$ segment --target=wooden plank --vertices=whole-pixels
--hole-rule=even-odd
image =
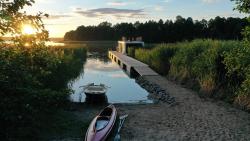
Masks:
[[[117,59],[118,59],[123,63],[129,66],[135,67],[136,66],[148,66],[148,65],[141,62],[131,57],[125,55],[121,53],[114,51],[110,51],[113,55],[117,57]]]
[[[157,73],[150,68],[148,67],[134,67],[135,70],[142,76],[151,76],[158,75],[158,73]]]
[[[120,60],[121,62],[121,63],[125,64],[129,67],[133,67],[141,76],[147,76],[160,75],[158,74],[149,67],[148,65],[141,62],[133,58],[118,52],[114,51],[113,51],[108,52],[112,54],[112,55],[116,57],[116,59]]]

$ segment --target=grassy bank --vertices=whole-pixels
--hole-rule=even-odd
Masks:
[[[62,110],[58,110],[53,114],[40,117],[41,123],[38,136],[39,140],[45,141],[52,140],[83,140],[84,138],[89,125],[92,120],[94,116],[96,116],[103,107],[104,106],[97,106],[89,105],[82,103],[71,103],[66,109]]]
[[[137,49],[135,52],[135,58],[150,65],[150,66],[161,74],[166,76],[190,87],[198,91],[201,96],[207,96],[216,98],[221,99],[239,106],[246,110],[250,110],[250,48],[243,43],[239,41],[228,41],[206,40],[195,40],[191,42],[185,42],[173,44],[164,44],[158,45],[154,48],[150,50],[144,49]]]

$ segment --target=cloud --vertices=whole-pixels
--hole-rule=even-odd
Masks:
[[[212,4],[210,3],[215,3],[221,1],[219,0],[202,0],[202,2]]]
[[[46,19],[54,20],[64,18],[74,17],[72,15],[68,14],[55,14],[53,15],[48,15],[50,16]]]
[[[95,17],[100,17],[111,16],[119,19],[122,18],[138,18],[146,15],[143,9],[125,9],[109,8],[101,8],[85,10],[78,8],[74,10],[74,14],[75,13],[79,14],[83,16],[97,18]]]
[[[120,1],[114,1],[112,2],[108,2],[107,5],[112,6],[126,6],[128,3]]]

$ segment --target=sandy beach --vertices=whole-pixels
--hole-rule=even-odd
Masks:
[[[121,131],[121,136],[123,141],[250,141],[250,114],[235,108],[228,104],[223,102],[210,99],[203,99],[198,96],[198,94],[188,89],[182,87],[171,82],[160,76],[148,76],[144,78],[159,85],[171,94],[170,95],[176,98],[176,104],[171,105],[162,103],[155,104],[139,105],[120,104],[116,105],[120,114],[129,114],[129,116],[126,120],[124,126]]]

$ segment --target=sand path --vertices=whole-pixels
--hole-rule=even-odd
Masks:
[[[177,104],[173,105],[163,104],[141,105],[117,105],[120,113],[127,113],[130,115],[126,120],[123,128],[121,132],[122,141],[194,141],[250,141],[250,114],[235,108],[223,102],[204,99],[202,99],[194,92],[173,83],[160,76],[147,76],[146,79],[159,85],[170,93],[170,95],[176,97]]]

